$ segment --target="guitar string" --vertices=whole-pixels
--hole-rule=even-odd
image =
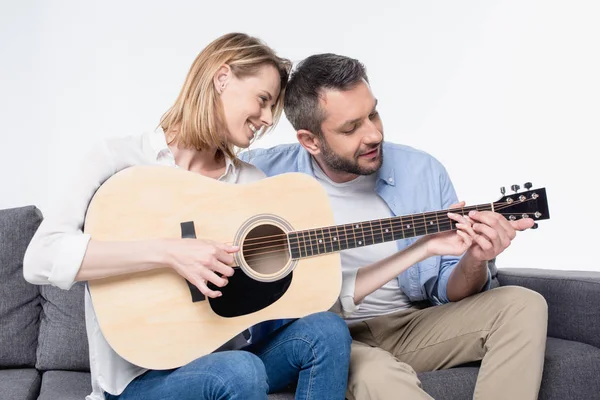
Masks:
[[[337,243],[343,243],[348,238],[342,238],[338,242],[337,240],[329,241],[326,240],[319,243],[314,241],[314,240],[310,243],[301,244],[297,246],[293,245],[288,245],[287,242],[280,242],[279,244],[266,247],[272,250],[264,251],[258,251],[266,248],[263,248],[244,252],[244,258],[259,257],[269,254],[284,251],[287,253],[288,248],[293,251],[303,248],[303,252],[300,252],[300,257],[304,257],[331,252],[382,243],[374,241],[370,244],[366,239],[364,244],[355,245],[364,240],[350,239],[346,243],[346,245]],[[398,238],[391,237],[383,242],[393,241],[430,234],[425,231],[420,231],[415,234]],[[444,231],[430,232],[433,234],[447,231],[456,230],[455,227]],[[372,238],[377,235],[367,235],[367,240],[369,236]],[[353,241],[354,241],[354,245],[347,245]]]
[[[415,215],[418,220],[434,215],[438,218],[440,216],[443,218],[447,218],[447,212],[453,212],[461,215],[461,212],[457,210],[462,210],[462,215],[465,216],[465,210],[470,211],[475,210],[479,207],[485,207],[486,209],[478,211],[486,211],[491,210],[491,204],[484,204],[482,205],[470,206],[462,208],[455,208],[446,210],[430,212],[419,214],[392,217],[387,219],[388,220],[388,221],[395,220],[392,224],[403,224],[407,222],[398,220],[409,219],[407,218],[415,219]],[[383,222],[385,219],[377,219],[379,220],[367,221],[360,221],[353,223],[327,227],[308,229],[290,232],[291,233],[314,231],[321,229],[341,228],[352,225]],[[525,200],[509,204],[505,203],[494,203],[494,210],[496,211],[519,204],[534,200],[535,199],[527,199]],[[274,234],[276,235],[263,236],[255,238],[249,238],[244,241],[246,243],[269,238],[283,238],[287,239],[287,234]],[[419,221],[415,226],[425,226],[420,224],[425,224]],[[269,242],[259,242],[260,245],[264,244]],[[511,214],[509,213],[500,213],[503,214]]]
[[[300,245],[290,244],[290,249],[296,250],[303,246],[305,248],[309,245],[314,246],[325,245],[334,243],[340,240],[347,240],[348,237],[352,236],[356,236],[357,232],[349,225],[357,225],[362,224],[366,225],[369,221],[342,225],[336,228],[338,235],[334,236],[339,240],[327,240],[326,236],[333,237],[333,235],[322,235],[322,242],[315,241],[316,238],[311,237],[307,238],[298,236],[296,241],[302,241],[305,245]],[[264,249],[274,247],[284,246],[287,247],[288,238],[287,234],[277,234],[279,235],[274,235],[256,238],[252,239],[260,239],[276,237],[280,238],[277,240],[264,241],[259,243],[250,243],[252,247],[244,245],[244,249],[248,251],[252,251],[256,249]],[[385,229],[400,230],[400,227],[404,232],[404,224],[408,221],[398,221],[391,223],[387,222],[388,226],[372,227],[373,223],[376,224],[381,220],[370,221],[370,222],[372,234],[369,231],[367,236],[381,235],[384,234]],[[416,223],[405,229],[416,231],[417,230],[421,231],[428,226],[433,227],[455,222],[447,217],[445,211],[441,212],[437,212],[445,219],[440,225],[438,217],[438,224],[427,224],[425,221]],[[504,205],[506,203],[497,203],[502,204],[494,208],[497,210],[512,206],[514,204]],[[329,229],[326,227],[293,232],[295,233],[321,229],[322,230]],[[344,231],[346,232],[339,232],[340,227],[343,228],[346,226],[350,227]],[[268,251],[263,253],[252,253],[253,256],[270,253]],[[364,228],[360,228],[361,230],[358,235],[363,236],[364,232]],[[271,244],[276,243],[272,246],[262,246],[265,244]],[[531,200],[526,200],[521,202],[522,203]],[[427,234],[426,231],[420,234]],[[509,213],[499,213],[502,214],[511,214]],[[246,243],[250,240],[247,240],[243,243]],[[412,235],[416,237],[420,235]],[[401,218],[406,218],[405,216]]]

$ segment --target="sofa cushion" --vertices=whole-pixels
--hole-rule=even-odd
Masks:
[[[583,343],[548,337],[547,342],[543,377],[539,398],[541,400],[588,399],[598,398],[600,393],[600,349]]]
[[[16,369],[0,370],[0,398],[14,400],[33,400],[37,398],[40,388],[41,378],[39,372],[32,368],[28,369]]]
[[[544,369],[541,387],[538,400],[592,399],[596,397],[600,391],[600,349],[583,343],[548,337],[546,349]],[[417,374],[423,385],[424,390],[437,400],[471,399],[473,394],[479,368],[475,366],[470,366]]]
[[[35,351],[38,337],[40,307],[39,288],[26,282],[23,277],[22,265],[25,251],[31,239],[38,227],[42,219],[41,212],[33,206],[0,210],[0,322],[0,368],[21,367],[31,367],[35,365],[36,355]]]
[[[498,276],[501,286],[516,285],[526,287],[539,293],[545,298],[548,305],[548,336],[568,340],[586,343],[600,348],[600,310],[597,305],[600,304],[600,273],[596,271],[562,271],[542,269],[506,268],[498,270]]]
[[[43,374],[40,393],[38,400],[84,400],[92,391],[90,374],[85,372],[59,371],[48,371]]]
[[[450,369],[430,372],[418,373],[418,377],[421,381],[424,390],[436,400],[472,400],[479,367],[460,367]]]
[[[68,291],[51,286],[42,286],[40,290],[42,297],[43,311],[40,326],[36,368],[43,371],[54,370],[89,371],[89,352],[85,324],[84,301],[84,283],[78,282]]]

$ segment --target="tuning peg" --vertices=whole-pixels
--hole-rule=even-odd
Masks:
[[[532,183],[531,182],[527,182],[524,184],[524,188],[528,190],[530,190],[532,186]]]
[[[515,184],[511,186],[511,190],[513,190],[516,194],[520,188],[520,186]]]
[[[537,229],[538,228],[538,224],[536,223],[535,222],[531,228],[532,229]]]
[[[500,190],[502,195],[505,195],[506,192],[505,187],[501,187]]]

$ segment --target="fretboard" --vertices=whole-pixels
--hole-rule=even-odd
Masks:
[[[455,222],[446,215],[450,211],[459,214],[465,215],[472,210],[484,211],[492,209],[492,204],[484,204],[456,209],[422,213],[353,223],[291,232],[288,233],[288,243],[292,258],[296,259],[314,256],[382,243],[447,231],[456,229]]]

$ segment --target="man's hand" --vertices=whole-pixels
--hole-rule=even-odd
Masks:
[[[516,231],[522,231],[531,228],[534,223],[533,219],[527,218],[521,219],[514,221],[508,221],[505,217],[498,213],[490,211],[471,211],[468,215],[473,222],[472,228],[475,233],[472,245],[467,252],[472,260],[483,261],[488,261],[494,258],[504,251],[509,246],[516,235]]]
[[[461,259],[449,278],[447,289],[447,295],[450,301],[458,301],[469,296],[480,292],[485,285],[488,277],[487,262],[500,254],[509,246],[516,235],[516,231],[521,231],[532,227],[534,222],[532,219],[522,219],[514,221],[509,221],[499,213],[488,211],[472,211],[467,215],[473,223],[471,228],[474,232],[473,243]]]

